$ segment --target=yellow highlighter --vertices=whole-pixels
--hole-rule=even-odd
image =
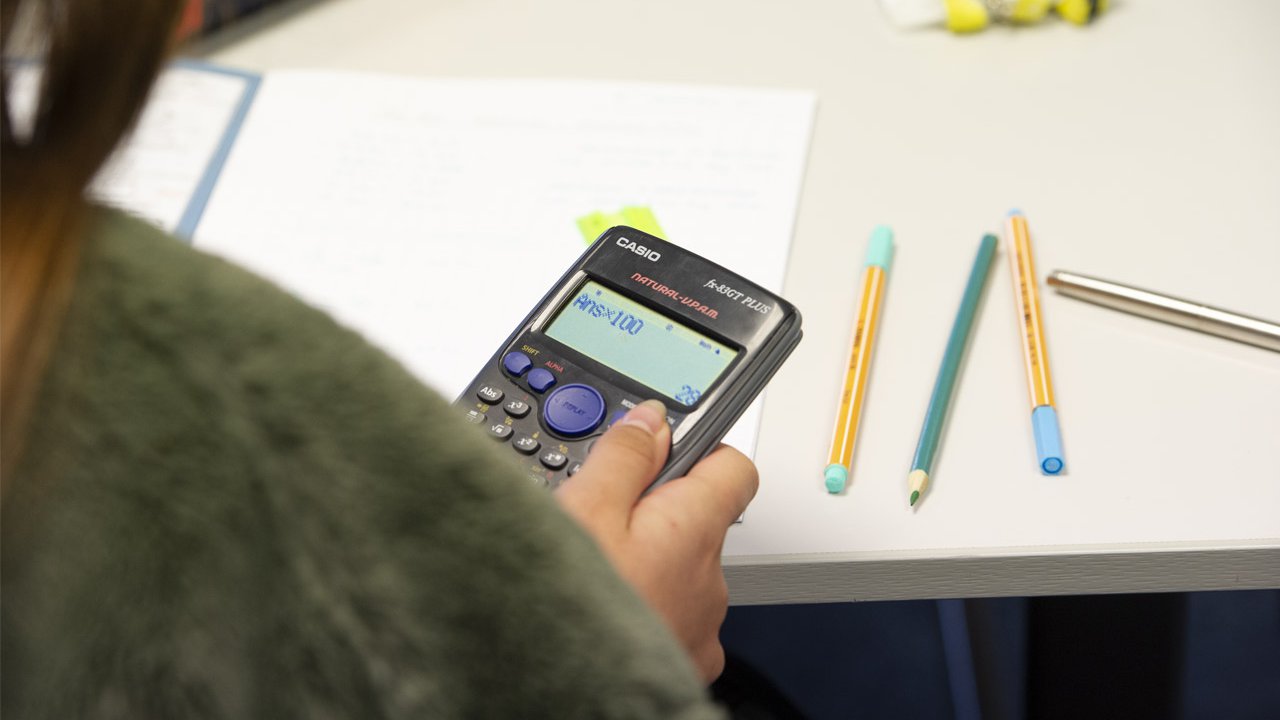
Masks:
[[[1059,0],[1056,5],[1056,9],[1060,16],[1072,23],[1083,26],[1091,22],[1100,14],[1108,9],[1109,4],[1108,0]]]
[[[1011,210],[1007,217],[1006,230],[1016,303],[1021,327],[1023,348],[1032,412],[1032,424],[1040,471],[1045,475],[1059,475],[1065,466],[1045,343],[1036,276],[1026,217],[1018,210]]]
[[[825,485],[829,493],[837,494],[844,490],[848,481],[854,447],[870,365],[873,344],[878,327],[881,304],[893,250],[893,233],[887,226],[877,226],[871,235],[858,300],[856,322],[833,435],[828,465],[824,470]]]

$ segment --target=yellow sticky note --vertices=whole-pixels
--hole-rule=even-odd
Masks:
[[[589,245],[606,230],[614,224],[609,221],[609,217],[602,213],[598,212],[594,212],[577,219],[577,224],[585,242]]]
[[[653,212],[647,206],[626,206],[616,213],[593,212],[577,219],[577,224],[585,242],[590,245],[604,232],[614,226],[623,225],[632,227],[663,239],[667,239]]]

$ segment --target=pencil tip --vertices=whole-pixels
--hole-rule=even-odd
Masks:
[[[912,491],[910,498],[910,506],[914,506],[918,499],[920,495],[920,491]]]

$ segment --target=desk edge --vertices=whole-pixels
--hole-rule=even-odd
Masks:
[[[1280,588],[1280,544],[1246,543],[1233,547],[1158,547],[1109,551],[1098,550],[993,556],[919,557],[868,557],[851,554],[760,558],[742,557],[726,558],[725,569],[732,605],[811,603],[914,599],[1156,592]]]

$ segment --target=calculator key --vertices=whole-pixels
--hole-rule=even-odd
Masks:
[[[568,476],[572,477],[578,473],[581,469],[583,465],[581,462],[575,462],[570,464],[567,471]]]
[[[531,469],[528,474],[529,480],[536,485],[545,487],[550,485],[546,472],[535,469]]]
[[[513,376],[518,377],[522,375],[532,367],[532,360],[524,352],[514,351],[506,354],[503,359],[502,363],[505,370]]]
[[[496,423],[489,426],[488,430],[488,434],[492,437],[500,441],[504,441],[513,434],[513,428],[509,425],[500,423]]]
[[[491,405],[495,405],[503,400],[504,394],[501,390],[491,386],[485,385],[480,388],[476,394],[481,401]]]
[[[465,417],[468,422],[472,424],[480,424],[485,422],[486,418],[485,414],[473,409],[468,411]]]
[[[558,470],[562,468],[567,464],[568,460],[567,456],[560,452],[553,450],[548,450],[539,457],[540,462],[546,467],[551,470]]]
[[[528,381],[532,389],[539,393],[544,392],[556,384],[556,377],[549,371],[543,368],[538,368],[531,371],[528,376]]]
[[[617,410],[611,414],[606,427],[611,427],[624,417],[628,411],[627,409],[620,409],[622,410]]]
[[[528,435],[519,435],[513,442],[513,447],[518,451],[527,455],[531,455],[540,449],[540,443],[535,439]]]
[[[590,386],[582,384],[571,384],[559,388],[549,395],[543,407],[543,415],[550,427],[557,432],[570,437],[585,435],[598,427],[603,418],[605,409],[605,401],[599,392]]]
[[[509,400],[504,406],[504,409],[508,415],[517,418],[521,418],[528,414],[530,407],[528,403],[518,400]]]

